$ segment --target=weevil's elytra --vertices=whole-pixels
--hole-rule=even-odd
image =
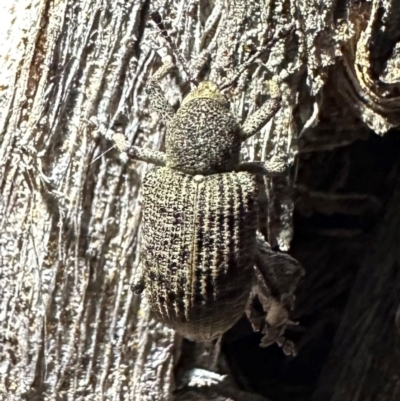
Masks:
[[[151,304],[158,317],[190,339],[198,341],[211,339],[225,332],[240,318],[246,307],[252,285],[257,217],[256,201],[258,189],[255,177],[246,172],[205,175],[199,185],[194,176],[172,172],[168,167],[156,167],[147,174],[143,187],[143,217],[144,251],[142,259],[145,269],[145,281]],[[176,224],[173,209],[182,209],[180,224]],[[180,238],[179,244],[172,241],[174,237]],[[166,201],[170,205],[167,211],[165,207]]]
[[[226,100],[214,83],[206,81],[199,84],[184,100],[176,113],[165,99],[158,82],[174,68],[174,64],[165,64],[150,80],[146,89],[152,106],[164,119],[167,124],[166,153],[133,147],[126,150],[130,157],[157,165],[146,174],[143,184],[143,215],[141,264],[146,293],[152,312],[161,320],[187,338],[196,341],[209,340],[224,333],[246,312],[254,327],[264,333],[262,344],[267,345],[276,341],[288,353],[293,352],[293,346],[282,337],[286,326],[291,323],[288,317],[293,307],[293,293],[303,270],[295,260],[286,255],[273,252],[258,231],[261,193],[265,190],[259,174],[280,174],[285,170],[278,161],[261,166],[257,163],[240,163],[241,143],[254,134],[280,109],[280,97],[277,85],[272,98],[240,125],[230,111]],[[264,322],[251,308],[250,297],[255,294],[259,297],[265,311]]]

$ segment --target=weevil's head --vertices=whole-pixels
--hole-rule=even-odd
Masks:
[[[185,97],[181,104],[181,106],[185,105],[192,100],[199,99],[212,99],[220,103],[226,107],[228,104],[227,98],[222,94],[218,87],[214,82],[210,81],[203,81]]]

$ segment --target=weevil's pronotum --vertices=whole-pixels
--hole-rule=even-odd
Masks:
[[[158,318],[187,338],[196,341],[210,340],[224,333],[246,312],[256,329],[262,329],[264,334],[262,345],[266,346],[276,341],[289,353],[293,351],[290,342],[285,342],[283,336],[293,304],[293,293],[303,272],[299,264],[288,255],[273,252],[258,231],[260,195],[264,190],[262,174],[281,174],[285,169],[283,162],[251,163],[240,163],[241,143],[256,133],[280,108],[279,90],[272,93],[272,97],[241,126],[229,110],[226,100],[214,82],[202,82],[186,96],[177,112],[166,101],[158,82],[175,67],[172,63],[163,66],[150,80],[146,90],[153,108],[167,123],[165,153],[136,147],[124,149],[130,157],[157,165],[146,174],[143,184],[143,213],[141,265],[145,290],[152,310]],[[251,299],[257,295],[265,310],[263,317],[253,309]]]

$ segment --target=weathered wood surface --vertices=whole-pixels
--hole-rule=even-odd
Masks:
[[[247,144],[244,159],[266,159],[277,152],[285,154],[292,165],[299,151],[298,176],[294,167],[288,176],[268,182],[270,205],[269,235],[271,243],[287,250],[293,234],[292,213],[296,205],[295,239],[292,251],[307,268],[308,275],[299,296],[298,312],[303,332],[295,335],[300,347],[299,363],[316,372],[313,380],[295,388],[275,379],[275,390],[248,385],[247,391],[259,391],[272,400],[309,400],[316,386],[313,401],[358,400],[393,400],[398,398],[398,342],[394,321],[399,288],[396,220],[395,159],[391,155],[375,161],[364,157],[365,149],[353,142],[383,134],[400,125],[400,11],[395,1],[238,1],[158,1],[12,0],[0,5],[0,265],[0,398],[7,400],[89,400],[250,399],[250,395],[235,390],[231,370],[220,358],[219,365],[202,361],[202,346],[186,365],[182,362],[181,341],[174,333],[150,319],[145,300],[136,299],[129,289],[137,270],[140,247],[140,184],[147,167],[142,163],[129,163],[114,149],[104,155],[114,131],[123,131],[131,143],[156,149],[162,147],[165,126],[149,109],[144,87],[149,75],[157,68],[168,51],[158,32],[148,24],[149,11],[159,10],[184,56],[192,59],[192,69],[220,84],[233,77],[252,56],[251,49],[265,46],[272,35],[295,24],[295,30],[257,58],[240,76],[236,86],[228,91],[234,113],[242,120],[268,97],[267,79],[279,76],[284,105],[272,123]],[[218,367],[221,374],[227,374],[231,384],[219,384],[182,387],[184,373],[194,368]],[[183,73],[164,80],[163,85],[169,100],[175,108],[189,88]],[[318,227],[306,238],[315,215],[328,216],[334,212],[350,217],[350,223],[344,227]],[[327,341],[323,352],[332,354],[319,377],[324,360],[313,360],[311,350],[323,342],[327,326],[335,345]],[[389,141],[388,152],[399,149],[397,140]],[[387,227],[376,228],[382,216],[388,216]],[[259,369],[261,381],[267,383],[268,371]],[[365,259],[365,245],[375,250]],[[316,307],[311,324],[307,319]],[[381,187],[375,176],[386,183]]]

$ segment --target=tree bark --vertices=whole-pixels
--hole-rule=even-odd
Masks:
[[[399,301],[398,246],[398,128],[400,124],[400,10],[395,0],[351,1],[274,1],[239,0],[163,1],[136,0],[101,2],[93,0],[12,0],[1,6],[2,24],[0,28],[0,254],[0,398],[7,400],[242,400],[395,400],[399,390],[398,334],[394,318]],[[112,134],[121,131],[132,144],[162,150],[166,125],[151,111],[144,88],[149,77],[172,52],[157,29],[149,22],[149,13],[158,9],[173,40],[198,78],[214,80],[218,85],[236,81],[226,92],[231,108],[241,122],[268,98],[268,80],[277,79],[282,95],[282,107],[274,119],[243,148],[243,160],[265,160],[273,156],[284,157],[292,168],[285,176],[267,180],[269,205],[264,231],[273,247],[293,253],[308,270],[298,297],[298,330],[289,333],[298,345],[300,353],[294,361],[277,354],[274,348],[249,352],[249,369],[240,354],[254,338],[240,322],[219,344],[190,344],[150,317],[145,297],[136,298],[130,288],[137,278],[140,249],[140,185],[149,166],[141,162],[130,162],[112,146]],[[178,72],[161,83],[169,101],[176,109],[191,87],[181,68]],[[299,369],[311,373],[304,380],[297,375]],[[255,352],[269,359],[258,363]],[[323,350],[324,356],[315,357],[315,349]],[[274,377],[279,365],[282,376]]]
[[[398,168],[397,167],[393,194],[386,208],[382,223],[373,236],[365,253],[360,257],[361,266],[351,290],[334,342],[331,354],[323,369],[313,400],[351,401],[356,400],[394,400],[400,398],[400,368],[399,329],[395,317],[399,306],[400,284],[399,269],[400,255],[398,246],[400,239],[400,193]]]

